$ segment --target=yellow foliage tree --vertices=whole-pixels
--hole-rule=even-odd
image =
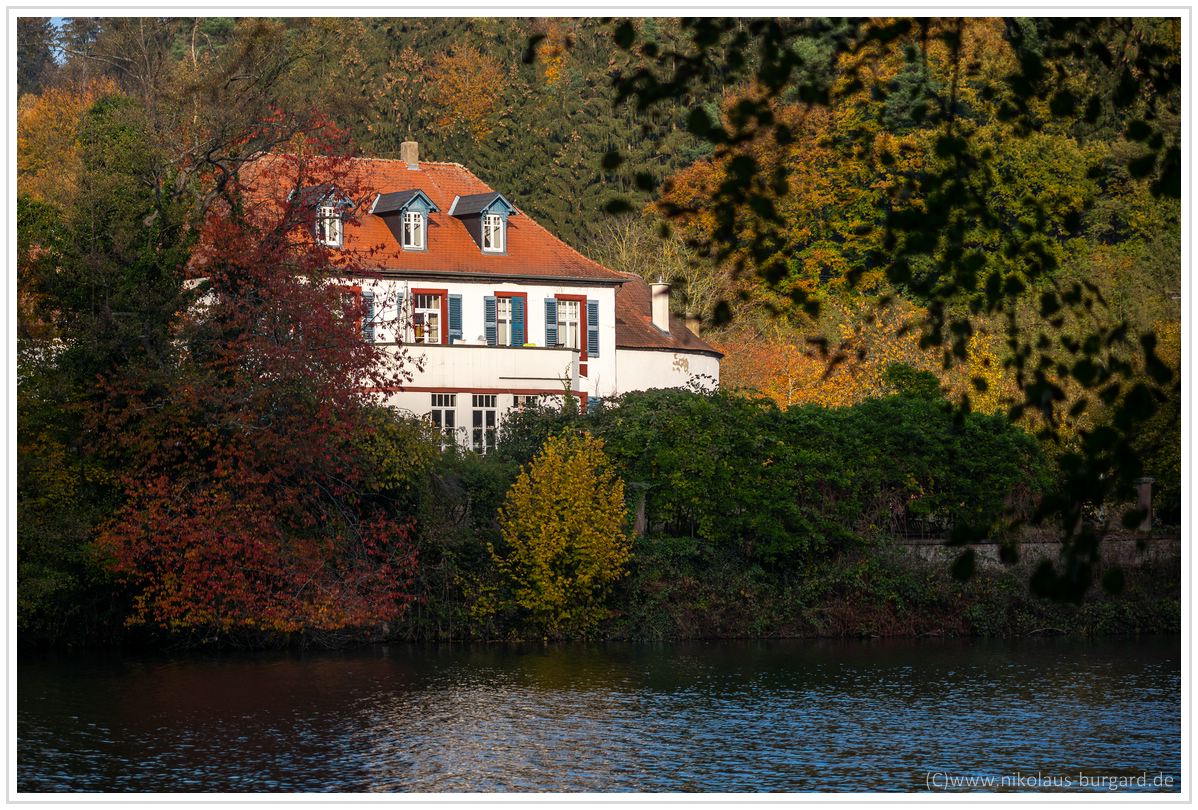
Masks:
[[[938,351],[919,347],[918,307],[898,300],[884,309],[834,301],[826,302],[825,315],[834,325],[832,336],[827,338],[827,355],[809,340],[815,325],[806,328],[775,322],[757,336],[732,331],[713,339],[726,355],[720,371],[723,386],[755,390],[773,399],[782,408],[806,403],[830,407],[842,407],[892,393],[884,375],[891,364],[900,363],[942,376]]]
[[[501,88],[504,84],[504,68],[496,59],[466,44],[435,60],[431,66],[430,77],[433,98],[438,106],[437,126],[467,133],[476,141],[484,140],[491,131],[493,117],[503,96],[493,92],[484,92],[481,88]]]
[[[504,552],[488,546],[491,556],[505,579],[507,596],[487,595],[491,608],[519,608],[546,637],[587,635],[607,613],[604,603],[611,586],[624,575],[631,552],[631,539],[626,529],[627,511],[624,501],[624,484],[611,467],[600,440],[587,434],[551,437],[541,451],[521,473],[509,491],[499,516]]]
[[[78,134],[79,124],[86,111],[102,96],[116,92],[117,88],[112,79],[94,79],[82,88],[52,87],[39,95],[25,94],[18,103],[17,128],[18,148],[17,152],[18,192],[38,201],[61,205],[75,194],[81,169]]]

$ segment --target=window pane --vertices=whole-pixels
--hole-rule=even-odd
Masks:
[[[497,341],[498,345],[506,346],[511,344],[511,301],[507,298],[497,298]]]
[[[414,298],[414,311],[413,316],[415,339],[417,343],[440,343],[440,321],[441,295],[417,294]]]

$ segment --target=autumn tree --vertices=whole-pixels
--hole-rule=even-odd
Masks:
[[[476,141],[486,138],[492,127],[492,118],[502,97],[494,92],[483,92],[481,88],[495,89],[503,86],[505,76],[500,63],[471,45],[458,45],[431,63],[432,102],[441,109],[436,124],[447,129],[464,133]]]
[[[755,277],[789,309],[816,315],[825,301],[825,284],[838,279],[885,299],[902,294],[926,309],[919,341],[938,350],[945,365],[967,365],[974,335],[999,325],[1005,341],[1001,361],[1015,380],[1017,396],[1004,404],[1011,419],[1029,419],[1061,463],[1060,488],[1046,497],[1040,518],[1060,525],[1065,552],[1060,563],[1044,562],[1031,582],[1038,593],[1079,601],[1097,576],[1101,537],[1083,518],[1088,504],[1127,497],[1144,468],[1134,440],[1138,428],[1175,395],[1176,379],[1156,353],[1157,336],[1115,310],[1078,261],[1110,211],[1111,192],[1129,178],[1142,194],[1166,205],[1175,223],[1181,186],[1179,22],[1173,19],[1008,19],[738,20],[703,18],[682,21],[688,35],[665,48],[635,20],[622,21],[613,32],[618,47],[643,59],[615,77],[619,97],[645,111],[666,108],[718,75],[736,86],[718,111],[693,107],[686,126],[715,148],[699,192],[668,201],[667,216],[702,224],[700,244]],[[834,173],[860,179],[848,185],[848,211],[804,165],[807,116],[823,116],[831,125],[814,140]],[[974,394],[989,395],[985,375],[974,375],[972,392],[958,403],[968,413]],[[1178,253],[1170,251],[1164,284],[1173,285]],[[1095,240],[1107,244],[1127,239],[1125,229]],[[1114,207],[1133,211],[1136,205],[1124,197]],[[786,215],[793,199],[803,220]]]
[[[105,449],[120,458],[125,502],[101,533],[99,544],[112,569],[135,593],[130,622],[207,631],[259,630],[282,632],[352,628],[394,620],[404,608],[415,561],[408,520],[372,495],[380,486],[370,467],[373,453],[360,436],[380,429],[363,388],[393,386],[410,377],[401,355],[361,339],[362,306],[332,276],[351,271],[311,238],[314,210],[299,189],[330,181],[350,200],[357,191],[337,161],[307,161],[282,157],[262,160],[232,189],[233,205],[212,211],[190,264],[202,295],[174,323],[176,355],[169,373],[157,381],[140,374],[115,375],[96,418],[96,427],[112,437]]]
[[[21,511],[18,552],[21,627],[42,640],[92,634],[133,607],[134,622],[206,633],[236,628],[288,629],[370,623],[401,610],[413,556],[405,543],[406,519],[394,496],[362,478],[371,445],[360,438],[378,427],[364,417],[361,368],[398,370],[393,359],[364,354],[352,324],[359,313],[326,285],[328,260],[302,248],[309,209],[259,205],[258,192],[286,192],[285,188],[247,190],[245,166],[300,133],[326,131],[314,112],[284,113],[286,71],[296,57],[279,46],[283,32],[276,22],[251,20],[230,31],[160,19],[109,21],[79,19],[65,25],[70,83],[83,91],[62,91],[66,116],[54,123],[45,102],[58,87],[31,98],[22,134],[45,133],[20,144],[21,184],[57,173],[65,187],[19,200],[19,448]],[[309,147],[338,152],[345,138],[310,138]],[[328,462],[317,471],[294,464],[309,450]],[[300,450],[306,431],[324,425],[316,446]],[[229,587],[214,590],[198,580],[213,572]],[[177,544],[168,549],[159,544],[165,526]],[[185,276],[205,276],[203,291]],[[328,465],[358,462],[357,472]],[[174,56],[185,41],[186,63]],[[201,231],[207,247],[195,253]]]
[[[502,543],[498,550],[491,548],[491,555],[504,580],[500,593],[490,595],[488,607],[493,610],[509,608],[518,610],[536,630],[550,637],[587,635],[607,614],[605,599],[612,585],[624,575],[631,553],[631,540],[627,531],[627,509],[624,502],[624,486],[603,451],[603,442],[588,435],[563,434],[549,439],[531,463],[522,469],[499,513]]]
[[[96,79],[78,88],[62,86],[50,87],[37,94],[29,93],[19,99],[17,113],[17,159],[18,194],[60,208],[69,205],[78,189],[79,175],[82,169],[80,154],[80,126],[84,115],[96,101],[117,91],[116,83],[109,79]]]

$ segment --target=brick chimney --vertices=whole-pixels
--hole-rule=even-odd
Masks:
[[[401,143],[400,150],[400,159],[407,163],[407,168],[412,169],[418,169],[419,150],[418,146],[418,142],[409,140]]]
[[[651,285],[652,303],[652,321],[654,326],[664,332],[670,332],[670,285],[661,280]]]

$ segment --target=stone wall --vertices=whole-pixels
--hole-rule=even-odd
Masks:
[[[1149,562],[1157,562],[1180,558],[1181,547],[1180,534],[1175,531],[1154,531],[1150,533],[1128,532],[1111,532],[1103,539],[1101,552],[1103,562],[1129,567]],[[1017,543],[1020,565],[1034,564],[1042,559],[1058,560],[1062,543],[1049,532],[1041,530],[1028,531]],[[944,545],[944,541],[922,539],[897,541],[897,547],[924,561],[950,563],[964,548]],[[999,544],[989,541],[973,545],[979,566],[999,566]]]

